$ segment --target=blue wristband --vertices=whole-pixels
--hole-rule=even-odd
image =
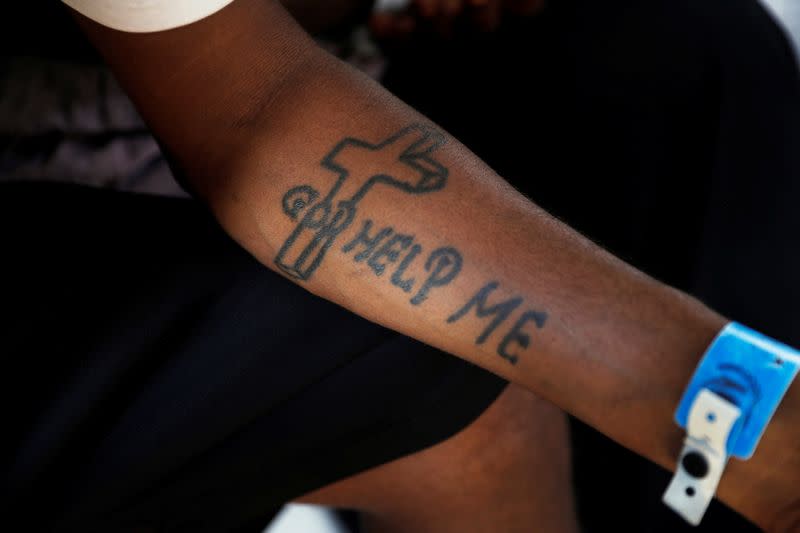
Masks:
[[[686,389],[675,414],[675,419],[681,427],[686,428],[689,412],[700,390],[707,389],[741,409],[741,416],[732,428],[727,441],[727,454],[745,459],[751,457],[770,420],[800,368],[800,352],[737,323],[730,323],[721,332],[707,350]],[[709,420],[715,415],[709,412]]]

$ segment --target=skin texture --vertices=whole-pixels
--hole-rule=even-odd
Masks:
[[[692,299],[630,268],[552,218],[514,190],[459,143],[366,78],[319,50],[277,3],[260,0],[237,0],[215,15],[184,28],[146,35],[115,32],[78,17],[80,24],[104,55],[181,171],[229,234],[264,264],[311,291],[370,319],[468,360],[506,378],[580,418],[632,450],[672,470],[683,435],[672,421],[672,413],[703,351],[726,320]],[[800,395],[796,385],[789,393],[751,462],[731,462],[718,492],[719,498],[767,530],[781,531],[778,521],[792,524],[800,479],[800,456],[792,453],[800,421]],[[377,239],[376,230],[390,229],[360,261],[353,255],[365,251],[364,238],[345,250],[371,220],[367,238]],[[455,320],[449,320],[488,287],[481,314],[477,304]],[[487,328],[498,315],[491,307],[512,308],[487,335]],[[394,276],[415,245],[419,247],[415,262]],[[403,236],[376,257],[391,236]]]

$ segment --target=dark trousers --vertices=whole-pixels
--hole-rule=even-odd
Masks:
[[[470,364],[367,321],[317,297],[267,269],[233,242],[198,202],[55,184],[0,184],[0,216],[2,320],[1,325],[3,452],[0,456],[0,506],[6,524],[19,524],[25,531],[209,531],[261,531],[280,505],[309,491],[444,440],[474,420],[506,386],[504,381]]]

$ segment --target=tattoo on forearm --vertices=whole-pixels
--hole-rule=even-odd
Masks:
[[[422,252],[422,247],[415,243],[393,274],[391,278],[391,283],[400,288],[405,292],[411,292],[415,282],[415,278],[403,278],[408,268],[416,258]]]
[[[371,220],[366,220],[363,227],[353,240],[342,248],[343,252],[348,253],[352,251],[358,246],[364,246],[354,257],[355,262],[361,262],[369,258],[384,238],[392,234],[394,230],[388,227],[382,229],[371,236],[370,231],[373,224]],[[376,270],[375,273],[381,276],[383,268],[380,271]]]
[[[282,209],[297,224],[278,252],[275,262],[282,272],[298,280],[309,280],[319,267],[336,241],[355,221],[359,204],[375,185],[384,184],[406,194],[419,195],[437,192],[446,186],[449,170],[432,156],[446,142],[442,133],[422,125],[412,125],[376,144],[353,138],[347,138],[340,142],[322,159],[321,166],[336,175],[334,183],[324,196],[310,185],[303,185],[292,188],[283,196]],[[391,270],[390,283],[404,292],[413,295],[408,302],[419,307],[430,297],[432,291],[451,284],[461,272],[464,262],[461,252],[453,246],[438,247],[426,254],[425,248],[414,235],[402,233],[389,226],[378,228],[371,219],[364,219],[361,228],[341,249],[342,254],[352,254],[353,262],[366,264],[375,276],[381,277]],[[480,289],[466,304],[447,319],[447,323],[458,322],[473,310],[477,318],[490,320],[476,340],[476,344],[482,344],[524,304],[520,296],[489,304],[490,295],[499,287],[498,281],[492,281]],[[518,360],[518,351],[529,346],[531,337],[523,329],[530,321],[541,330],[547,319],[547,313],[534,310],[525,310],[497,344],[497,354],[514,365]]]
[[[478,291],[475,296],[466,303],[461,309],[457,311],[446,320],[449,324],[457,321],[463,317],[474,307],[476,307],[475,311],[478,318],[485,318],[491,316],[492,320],[476,340],[476,344],[483,344],[486,340],[499,325],[506,320],[511,313],[522,303],[523,299],[520,297],[513,298],[497,304],[487,307],[486,302],[489,294],[498,288],[499,284],[497,281],[492,281]]]
[[[492,334],[523,302],[523,297],[516,297],[491,305],[487,305],[488,296],[499,287],[498,281],[492,281],[480,289],[466,304],[447,319],[447,323],[453,323],[461,319],[475,307],[475,315],[479,318],[491,317],[491,320],[476,340],[477,345],[483,344]],[[498,355],[516,365],[519,356],[510,352],[512,345],[516,343],[524,349],[530,345],[530,336],[522,330],[528,322],[533,322],[538,329],[543,328],[549,315],[545,312],[531,309],[523,312],[516,322],[499,343],[497,349]]]
[[[337,175],[336,180],[326,195],[318,201],[321,194],[308,184],[296,187],[287,192],[283,200],[284,212],[294,220],[300,221],[280,249],[275,260],[276,265],[289,276],[302,280],[308,280],[319,266],[335,241],[354,221],[359,203],[375,185],[384,184],[408,194],[426,194],[445,188],[449,170],[433,158],[432,154],[445,143],[445,137],[439,132],[421,125],[411,125],[378,144],[371,144],[363,140],[347,138],[337,144],[331,152],[323,158],[321,166]],[[362,168],[381,168],[379,172],[362,172]],[[354,158],[361,163],[353,165],[348,162]],[[355,190],[349,197],[344,189]],[[370,158],[369,164],[364,163],[366,158]]]
[[[347,253],[359,250],[353,257],[354,262],[366,262],[376,276],[382,276],[388,267],[399,262],[402,251],[407,253],[391,275],[391,283],[406,292],[411,292],[417,285],[415,277],[402,279],[406,272],[423,250],[422,246],[414,242],[415,236],[396,233],[393,227],[386,227],[378,231],[372,232],[373,220],[366,220],[358,234],[342,248],[342,252]],[[463,260],[461,253],[453,247],[442,247],[432,251],[423,265],[427,274],[410,303],[418,306],[427,299],[432,289],[444,286],[452,282],[461,271]]]
[[[461,255],[455,248],[449,247],[436,249],[432,252],[425,264],[425,269],[429,274],[416,296],[410,300],[413,305],[419,305],[427,299],[429,291],[433,288],[440,287],[449,284],[460,273],[463,262]]]

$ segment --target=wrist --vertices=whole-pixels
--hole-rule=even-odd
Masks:
[[[709,347],[687,384],[676,412],[677,422],[686,428],[687,434],[673,481],[665,494],[665,502],[691,522],[699,521],[722,476],[718,497],[766,530],[782,532],[785,524],[793,523],[797,510],[795,481],[800,464],[787,445],[799,423],[797,389],[791,389],[800,359],[797,351],[741,325],[730,323]],[[685,460],[690,457],[696,458],[690,464]]]

